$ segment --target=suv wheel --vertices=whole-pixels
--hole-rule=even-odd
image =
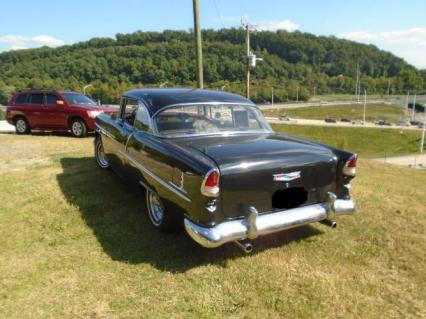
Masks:
[[[15,129],[17,134],[29,134],[31,131],[31,129],[27,121],[24,117],[18,117],[15,121]]]
[[[87,135],[87,127],[84,121],[80,119],[74,119],[73,121],[72,119],[70,126],[71,132],[74,137],[86,137]]]
[[[103,147],[102,141],[100,137],[97,137],[95,140],[95,154],[96,162],[99,167],[103,169],[109,169],[110,167],[108,160],[104,152]]]

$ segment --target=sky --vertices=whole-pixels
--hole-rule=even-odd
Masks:
[[[257,30],[271,30],[284,29],[292,32],[297,30],[318,35],[329,35],[375,45],[400,57],[416,67],[426,69],[426,0],[326,0],[200,0],[201,27],[218,29],[226,27],[239,27],[243,19],[256,27]],[[2,0],[0,6],[0,51],[12,50],[37,47],[45,45],[53,47],[87,40],[94,37],[113,37],[118,33],[130,33],[138,30],[147,31],[161,31],[165,29],[186,30],[193,28],[192,0],[70,0],[66,1],[50,0]]]

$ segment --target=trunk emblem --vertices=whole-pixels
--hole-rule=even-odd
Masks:
[[[294,171],[296,172],[287,173],[275,174],[273,175],[273,179],[274,181],[278,181],[287,182],[292,181],[301,177],[301,171]]]

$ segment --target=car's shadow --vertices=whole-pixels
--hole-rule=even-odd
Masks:
[[[148,263],[160,270],[175,272],[184,272],[191,268],[206,264],[215,264],[225,267],[229,259],[240,258],[246,256],[236,245],[228,244],[216,249],[205,249],[194,242],[182,231],[178,233],[166,235],[153,228],[146,213],[144,196],[141,191],[133,188],[111,171],[102,170],[96,167],[94,159],[90,157],[83,158],[61,158],[63,172],[57,175],[57,181],[68,202],[79,209],[82,217],[86,223],[92,230],[105,252],[114,260],[133,264]],[[275,247],[280,247],[292,242],[309,240],[309,237],[320,234],[320,230],[310,226],[305,226],[254,240],[254,254]]]

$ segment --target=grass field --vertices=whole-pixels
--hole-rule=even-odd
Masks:
[[[426,275],[425,271],[426,231],[425,171],[405,169],[360,159],[358,176],[353,183],[353,194],[357,201],[358,215],[342,217],[336,230],[318,223],[256,240],[254,253],[247,256],[232,244],[211,251],[198,246],[183,233],[164,236],[150,226],[141,194],[131,189],[113,173],[97,169],[93,160],[92,139],[75,139],[65,136],[0,134],[0,318],[212,318],[408,318],[426,317]]]
[[[419,151],[421,132],[413,130],[382,129],[376,128],[350,127],[334,127],[312,126],[277,124],[272,124],[273,129],[277,131],[310,139],[323,143],[329,144],[339,148],[347,149],[358,153],[360,156],[368,158],[377,157],[386,157],[414,153]]]
[[[286,115],[297,118],[310,119],[317,119],[321,120],[327,118],[334,118],[340,120],[341,118],[358,119],[363,119],[363,104],[353,104],[351,105],[338,105],[336,106],[332,105],[307,107],[288,109],[275,109],[262,111],[267,116],[271,116]],[[384,104],[367,104],[366,121],[372,122],[378,119],[384,119],[393,122],[404,118],[404,109],[400,106]]]
[[[354,100],[356,95],[352,94],[325,94],[323,95],[319,95],[313,96],[308,100],[313,102],[320,101],[326,101],[345,100]],[[371,99],[383,98],[385,96],[381,95],[369,95],[368,98]],[[362,100],[364,98],[363,94],[362,96]]]

